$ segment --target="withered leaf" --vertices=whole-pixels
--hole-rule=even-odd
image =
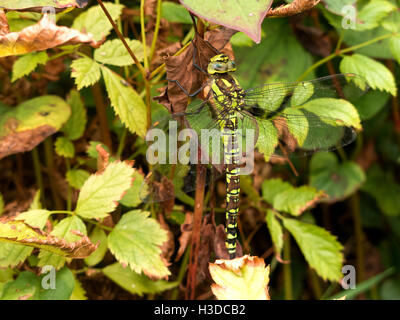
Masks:
[[[0,9],[0,36],[2,36],[8,33],[9,33],[9,27],[7,19],[5,14],[3,10]]]
[[[193,61],[193,55],[196,64],[205,71],[209,62],[210,58],[222,51],[232,57],[232,52],[228,43],[231,37],[237,31],[221,27],[205,33],[205,40],[196,35],[193,40],[186,50],[181,54],[177,56],[169,56],[165,61],[167,73],[167,79],[175,81],[169,81],[167,87],[163,88],[163,93],[154,99],[165,106],[171,113],[177,113],[184,112],[187,106],[189,98],[187,94],[180,88],[176,81],[190,94],[201,88],[204,83],[207,79],[207,75],[194,66]]]
[[[99,244],[93,244],[88,237],[81,234],[77,234],[82,237],[80,240],[68,243],[67,241],[44,232],[37,228],[32,227],[22,221],[9,219],[11,218],[2,217],[0,220],[0,241],[3,241],[12,243],[21,244],[42,249],[68,258],[84,258],[88,256],[97,249]]]
[[[0,36],[0,57],[22,54],[34,51],[41,51],[61,45],[72,44],[88,44],[94,47],[98,47],[100,43],[94,40],[92,36],[64,26],[57,26],[52,20],[48,14],[44,14],[43,18],[36,24],[25,28],[18,32],[11,32]]]
[[[181,257],[185,250],[191,238],[192,233],[193,213],[194,212],[187,212],[185,216],[185,219],[183,223],[180,228],[182,233],[181,234],[179,238],[179,243],[180,245],[176,256],[175,261],[178,261]]]
[[[12,154],[31,150],[47,137],[59,130],[69,117],[71,112],[69,106],[64,100],[57,96],[48,95],[31,99],[24,102],[15,108],[8,108],[2,115],[0,119],[0,159]]]
[[[38,12],[42,12],[43,8],[49,7],[54,8],[56,12],[64,10],[67,8],[75,8],[73,7],[82,8],[88,4],[89,0],[2,0],[0,4],[0,8],[3,8],[11,10],[30,11]]]

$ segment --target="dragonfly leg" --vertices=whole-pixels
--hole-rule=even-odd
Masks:
[[[208,83],[207,81],[197,90],[193,93],[189,93],[180,83],[179,80],[175,80],[169,79],[167,78],[168,81],[175,82],[178,86],[187,96],[192,97],[196,96],[207,84]]]

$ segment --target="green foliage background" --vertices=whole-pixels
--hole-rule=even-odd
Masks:
[[[16,119],[19,133],[36,129],[43,125],[51,125],[55,133],[29,152],[13,154],[0,160],[0,214],[6,220],[21,212],[17,219],[72,244],[86,234],[99,247],[86,259],[75,259],[41,246],[31,247],[8,240],[20,237],[17,231],[1,226],[0,241],[0,299],[95,299],[122,298],[143,299],[152,298],[175,299],[185,297],[178,285],[185,285],[190,245],[175,262],[181,230],[186,214],[194,210],[194,199],[180,190],[183,181],[174,179],[176,199],[172,212],[164,216],[159,206],[144,204],[138,196],[146,172],[150,169],[144,159],[147,146],[143,139],[149,126],[149,116],[156,121],[169,113],[152,99],[165,82],[165,69],[159,51],[161,38],[165,48],[179,42],[184,47],[192,39],[194,32],[189,13],[180,3],[168,1],[117,1],[104,4],[137,58],[135,63],[117,36],[100,6],[93,0],[88,7],[57,13],[57,23],[93,35],[95,40],[105,42],[97,48],[76,44],[0,58],[0,140],[8,137],[7,119]],[[343,1],[325,0],[311,10],[297,16],[265,18],[261,31],[261,41],[258,45],[243,32],[236,33],[230,41],[238,68],[237,75],[242,87],[248,88],[270,82],[305,80],[336,73],[356,73],[365,79],[369,92],[353,103],[362,121],[362,130],[353,144],[336,152],[321,153],[293,162],[301,174],[296,178],[288,165],[266,163],[263,158],[253,178],[242,176],[241,239],[245,253],[260,256],[270,265],[270,294],[272,299],[331,299],[346,295],[347,299],[400,299],[400,186],[399,182],[400,140],[400,116],[397,89],[400,72],[400,0],[355,0]],[[10,32],[18,32],[38,22],[42,14],[6,10]],[[42,290],[40,270],[45,264],[57,268],[58,289],[50,293]],[[343,265],[354,265],[357,273],[357,289],[349,291],[339,287]],[[342,11],[343,4],[357,7],[357,19],[351,28],[342,28],[349,14]],[[109,164],[101,170],[101,155],[96,147],[99,143],[110,153]],[[45,120],[41,116],[54,103],[60,108]],[[110,284],[111,290],[96,292],[96,283]],[[223,223],[221,205],[217,210],[217,223]],[[24,8],[24,0],[18,0],[14,6]],[[134,169],[130,164],[119,160],[135,160]],[[8,3],[0,1],[0,7],[10,8]],[[158,38],[150,36],[159,27]],[[215,0],[203,2],[216,6]],[[169,251],[161,245],[170,243]],[[53,67],[60,70],[49,75]],[[204,282],[210,284],[211,280],[205,276]],[[283,2],[274,1],[273,8]]]

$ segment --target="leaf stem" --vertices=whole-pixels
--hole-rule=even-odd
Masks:
[[[318,61],[308,68],[297,80],[300,81],[304,79],[310,73],[319,66],[345,53],[356,50],[374,43],[385,39],[390,37],[394,35],[394,33],[389,33],[384,35],[383,35],[367,41],[360,44],[356,45],[343,49],[339,50],[340,49],[336,49],[335,52],[324,58]]]
[[[54,207],[58,210],[62,208],[62,204],[58,194],[57,191],[56,183],[54,177],[54,164],[53,147],[52,140],[51,136],[44,140],[45,159],[46,165],[46,166],[48,170],[48,174],[50,183],[50,186],[54,203]]]
[[[161,7],[162,0],[157,0],[157,10],[156,23],[153,37],[150,52],[149,59],[151,62],[155,51],[156,43],[158,36],[160,24],[162,9],[162,5]]]
[[[190,253],[190,248],[188,247],[185,251],[180,268],[178,274],[176,281],[180,284],[181,284],[185,275],[186,270],[189,259]],[[178,287],[174,289],[174,290],[171,296],[171,300],[177,300],[179,293],[179,284]]]
[[[140,16],[141,34],[143,47],[144,61],[144,66],[145,70],[149,70],[149,66],[147,53],[147,49],[145,33],[144,14],[144,6],[145,0],[141,0],[140,3]]]
[[[71,187],[68,183],[67,196],[67,210],[70,211],[71,209],[72,204],[71,203]],[[65,160],[67,171],[69,171],[71,167],[70,162],[71,161],[67,158],[65,158]]]
[[[97,0],[97,1],[107,17],[111,24],[118,37],[122,42],[130,55],[134,61],[134,62],[144,77],[146,77],[146,72],[145,70],[129,46],[110,15],[104,5],[102,1],[103,0]]]
[[[34,147],[36,148],[32,149],[32,155],[34,171],[36,182],[40,192],[40,194],[41,201],[44,205],[44,196],[43,183],[43,179],[41,171],[41,167],[38,150],[38,147]]]
[[[283,265],[284,280],[284,290],[285,300],[292,300],[293,298],[292,282],[291,265],[290,263],[287,263]],[[285,261],[290,261],[290,255],[291,257],[290,250],[291,252],[290,241],[290,235],[288,231],[286,229],[285,234],[285,238],[283,250],[283,257]]]

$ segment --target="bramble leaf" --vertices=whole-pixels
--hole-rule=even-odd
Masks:
[[[340,64],[340,69],[342,73],[354,73],[359,75],[364,78],[368,85],[373,89],[377,89],[388,92],[395,96],[397,93],[397,89],[393,75],[389,69],[381,63],[375,60],[363,55],[359,54],[354,54],[351,56],[345,56],[342,60]],[[351,77],[350,79],[354,81],[357,86],[364,90],[366,88],[366,84],[364,83],[362,78],[358,77]]]
[[[81,189],[85,182],[90,176],[90,173],[82,169],[72,169],[67,171],[66,175],[66,179],[70,186],[71,186],[76,189]]]
[[[133,210],[124,214],[108,237],[108,245],[110,250],[119,262],[130,266],[132,270],[138,273],[143,273],[152,278],[162,278],[168,276],[170,273],[161,257],[161,246],[167,239],[166,231],[162,229],[157,221],[149,217],[149,213],[138,210]]]
[[[109,98],[110,98],[111,104],[117,114],[121,120],[132,133],[137,133],[140,137],[144,137],[146,133],[147,121],[147,113],[145,104],[140,96],[123,78],[106,67],[102,66],[101,68]]]
[[[71,73],[71,77],[75,78],[75,82],[78,90],[81,90],[82,88],[90,86],[96,83],[100,78],[100,67],[98,63],[94,60],[87,57],[81,57],[83,58],[76,59],[72,62],[71,67],[72,72]]]
[[[86,114],[86,110],[83,104],[79,93],[76,89],[71,90],[71,91],[67,101],[71,108],[71,116],[61,129],[69,139],[73,141],[78,139],[82,136],[85,129],[86,124],[87,120]]]
[[[343,249],[342,245],[338,242],[334,236],[324,229],[315,225],[301,222],[294,219],[283,219],[284,226],[292,234],[300,248],[308,263],[323,279],[327,279],[333,281],[338,281],[342,277],[341,268],[344,257],[341,251]]]
[[[75,211],[80,217],[91,219],[99,219],[108,216],[108,213],[114,210],[118,204],[118,202],[123,196],[127,189],[131,186],[134,169],[126,163],[116,161],[109,164],[102,173],[93,174],[87,179],[81,189]]]
[[[97,5],[90,8],[79,15],[74,21],[71,28],[76,29],[89,34],[93,35],[95,40],[99,41],[108,36],[108,35],[112,29],[112,26],[100,6]],[[121,14],[122,10],[124,6],[119,4],[115,4],[111,2],[104,2],[104,5],[110,15],[115,22]]]
[[[95,50],[94,55],[94,59],[101,63],[105,64],[109,64],[117,66],[128,66],[134,64],[133,60],[129,53],[120,39],[113,39],[105,42],[102,46]],[[143,61],[144,55],[143,47],[142,42],[137,40],[133,40],[126,38],[125,40],[139,61]]]
[[[76,254],[75,258],[80,257],[86,257],[98,247],[92,244],[86,236],[86,226],[80,218],[76,216],[72,216],[63,219],[55,226],[50,235],[57,238],[62,239],[63,245],[62,246],[74,248]],[[50,265],[57,269],[59,269],[64,266],[66,259],[64,256],[68,256],[68,254],[61,255],[62,251],[58,250],[54,252],[41,250],[39,254],[39,261],[38,266]],[[80,243],[81,248],[77,245],[75,245]]]
[[[263,196],[276,210],[290,213],[291,214],[297,216],[314,205],[319,201],[325,197],[325,193],[309,186],[303,186],[296,188],[287,183],[277,179],[271,179],[264,182],[262,186]]]
[[[310,185],[325,192],[329,197],[322,201],[333,202],[338,201],[348,196],[357,190],[365,181],[365,174],[359,165],[352,161],[346,161],[340,164],[338,163],[338,159],[334,153],[318,153],[312,156],[310,164]]]
[[[68,138],[64,137],[60,136],[62,137],[58,137],[55,142],[55,150],[58,155],[67,158],[73,158],[75,154],[75,149],[74,145]]]
[[[266,217],[266,220],[270,235],[274,245],[276,255],[279,257],[283,247],[283,232],[282,227],[278,220],[277,220],[273,211],[269,209],[268,209]]]
[[[108,247],[107,240],[107,236],[103,229],[97,227],[95,228],[94,228],[89,237],[92,243],[99,243],[98,247],[91,255],[84,259],[85,263],[89,266],[94,266],[100,262],[101,262],[105,255],[107,251]]]
[[[179,282],[170,282],[163,280],[152,280],[143,274],[139,274],[127,267],[124,268],[120,263],[115,263],[108,266],[103,269],[103,273],[109,278],[116,283],[121,287],[131,293],[141,296],[144,294],[154,294],[159,293],[163,291],[171,289],[177,286]]]
[[[34,71],[39,64],[47,64],[48,56],[45,50],[40,52],[34,52],[28,53],[22,56],[13,64],[12,75],[12,82],[13,82],[22,77],[28,75],[33,71]]]
[[[209,263],[209,269],[211,276],[215,283],[211,287],[213,293],[217,298],[219,300],[270,300],[268,291],[269,277],[270,270],[269,266],[265,267],[264,259],[253,256],[245,255],[245,256],[231,260],[216,260],[215,263]]]

